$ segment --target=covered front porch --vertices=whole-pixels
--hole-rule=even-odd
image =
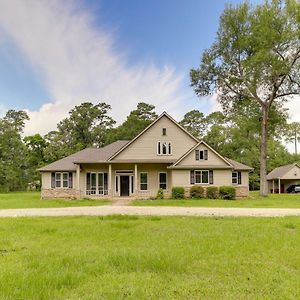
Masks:
[[[121,197],[144,198],[155,197],[159,188],[163,188],[167,196],[169,193],[169,188],[171,185],[171,177],[170,170],[167,170],[168,163],[141,163],[101,163],[97,164],[93,163],[76,164],[76,186],[79,187],[77,194],[80,198],[95,198],[104,197],[108,198]]]

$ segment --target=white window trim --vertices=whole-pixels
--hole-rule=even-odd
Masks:
[[[55,188],[58,189],[67,189],[71,188],[69,186],[69,172],[55,172]],[[63,184],[64,181],[67,181],[68,185],[67,183],[67,187],[64,187]],[[57,180],[56,177],[57,174],[60,174],[60,180]],[[67,180],[64,180],[63,177],[64,174],[67,174]],[[56,184],[57,181],[60,181],[60,187],[57,187]]]
[[[149,181],[148,172],[141,171],[140,173],[139,171],[139,190],[142,192],[148,191],[149,189]],[[141,183],[141,174],[147,174],[147,182],[145,183]],[[145,190],[143,189],[142,191],[141,187],[141,184],[147,184],[147,189]]]
[[[208,149],[202,150],[196,149],[195,152],[195,159],[196,157],[196,151],[199,151],[199,157],[198,161],[204,161],[205,159],[204,151]],[[200,156],[200,152],[203,152],[203,157],[201,160]]]
[[[156,147],[157,155],[160,156],[169,156],[173,155],[172,151],[173,149],[172,142],[170,141],[157,141]],[[163,154],[162,152],[163,148],[162,144],[165,143],[167,143],[167,154]],[[159,154],[158,148],[159,142],[160,144],[160,152]],[[169,145],[169,143],[171,147],[170,151],[171,150],[169,154]]]
[[[168,183],[167,172],[159,172],[158,177],[158,188],[160,188],[160,183],[161,185],[160,178],[160,174],[166,174],[166,180],[165,185],[166,183],[166,189],[165,190],[169,189],[168,188]],[[163,182],[162,184],[164,184]]]
[[[204,170],[200,169],[202,170],[194,170],[194,177],[195,184],[202,185],[209,185],[209,181],[210,181],[209,178],[209,170]],[[207,172],[208,174],[208,182],[206,183],[204,183],[200,182],[202,183],[197,183],[196,180],[196,174],[195,172],[201,172],[201,174],[200,178],[202,182],[202,172]]]
[[[233,171],[232,174],[232,181],[231,179],[232,185],[239,185],[238,180],[238,171]],[[235,180],[236,178],[236,183],[233,182],[233,174],[236,174]]]

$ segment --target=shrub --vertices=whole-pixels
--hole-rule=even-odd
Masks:
[[[175,199],[183,199],[184,197],[184,188],[182,187],[173,187],[172,190],[172,198]]]
[[[156,199],[164,199],[164,192],[162,188],[160,188],[157,192]]]
[[[219,192],[218,187],[213,186],[209,186],[208,188],[207,186],[206,193],[206,197],[210,199],[217,199],[219,195]]]
[[[221,186],[219,189],[219,194],[220,198],[228,200],[233,200],[235,199],[236,191],[234,187],[230,186]]]
[[[193,198],[204,198],[204,188],[201,186],[195,186],[197,185],[190,187],[190,197]]]

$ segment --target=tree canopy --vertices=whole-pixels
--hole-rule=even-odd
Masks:
[[[267,165],[267,150],[270,110],[278,113],[284,101],[286,101],[288,96],[300,94],[300,88],[300,3],[294,0],[279,1],[280,0],[266,1],[262,4],[254,6],[247,2],[237,5],[228,5],[222,14],[216,38],[212,46],[203,53],[200,66],[196,69],[192,69],[190,73],[192,86],[199,97],[215,93],[225,112],[229,112],[243,105],[245,101],[256,108],[260,113],[259,120],[261,124],[260,135],[260,185],[261,195],[266,196],[268,192],[266,179]]]

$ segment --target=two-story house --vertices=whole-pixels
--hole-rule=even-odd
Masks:
[[[102,148],[88,148],[52,163],[40,169],[42,176],[42,198],[71,198],[124,197],[147,198],[156,196],[158,189],[163,188],[166,196],[170,196],[172,187],[177,186],[184,187],[187,193],[192,185],[200,185],[204,187],[211,186],[231,185],[236,187],[236,192],[238,197],[248,196],[249,190],[249,172],[252,168],[228,158],[223,157],[203,141],[198,140],[188,132],[170,116],[164,112],[152,123],[131,141],[117,141]]]

